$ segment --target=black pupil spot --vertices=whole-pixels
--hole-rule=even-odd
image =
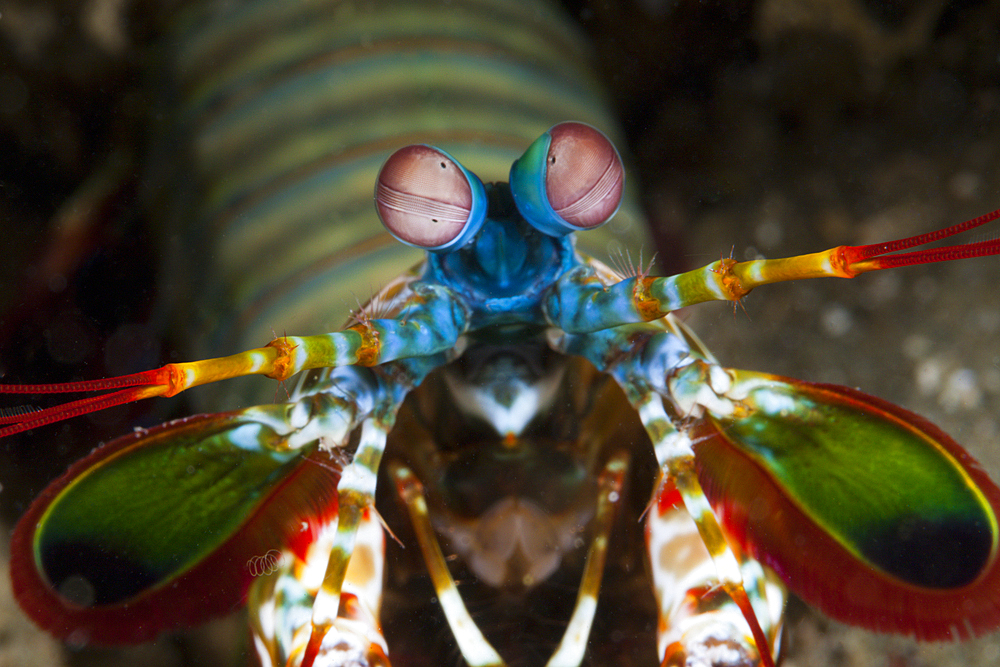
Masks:
[[[432,224],[433,223],[437,223],[438,221],[438,219],[431,219]]]
[[[949,516],[934,518],[912,516],[900,518],[878,531],[872,531],[869,539],[860,545],[862,553],[883,570],[911,584],[933,589],[955,589],[970,584],[978,577],[989,562],[992,551],[992,533],[985,518],[973,516]]]
[[[43,572],[56,590],[70,601],[81,606],[90,607],[117,604],[142,593],[162,581],[166,573],[153,567],[148,567],[140,561],[124,554],[82,541],[57,541],[44,544],[41,555]]]
[[[446,169],[446,163],[442,162],[441,161],[440,165],[442,169]]]
[[[556,157],[554,156],[550,156],[549,160],[551,165],[556,163]]]

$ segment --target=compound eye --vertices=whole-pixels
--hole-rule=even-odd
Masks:
[[[437,252],[445,252],[459,248],[472,238],[485,220],[486,201],[485,190],[480,180],[461,165],[443,150],[424,145],[413,145],[398,150],[387,159],[378,176],[375,192],[376,209],[385,227],[399,240],[410,245]]]
[[[568,223],[580,229],[589,229],[602,225],[612,217],[620,204],[624,182],[624,168],[616,149],[606,136],[591,126],[573,122],[558,124],[550,130],[551,140],[547,157],[546,186],[548,201],[557,215]]]
[[[596,228],[611,219],[621,203],[624,184],[624,169],[620,156],[609,139],[594,127],[577,122],[565,122],[555,126],[539,138],[512,167],[510,179],[512,191],[519,210],[526,219],[543,232],[555,235]]]

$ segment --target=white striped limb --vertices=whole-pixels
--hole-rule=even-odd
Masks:
[[[675,486],[666,478],[658,489],[646,519],[645,532],[654,592],[657,600],[659,620],[657,633],[658,653],[665,667],[685,667],[689,665],[725,665],[733,667],[757,667],[760,663],[760,655],[742,611],[718,585],[718,575],[712,559]],[[765,634],[772,638],[772,655],[778,654],[784,608],[787,594],[783,585],[772,572],[737,551],[743,582]]]
[[[355,549],[358,531],[369,509],[373,507],[378,468],[385,447],[387,435],[392,426],[393,418],[376,416],[368,417],[362,424],[358,448],[350,464],[344,468],[338,488],[338,521],[321,586],[317,593],[312,611],[311,632],[301,664],[305,667],[313,667],[327,636],[334,628],[338,620],[345,577]]]
[[[619,452],[609,460],[599,478],[599,491],[595,522],[595,529],[585,563],[583,576],[572,616],[558,648],[548,662],[546,667],[576,667],[582,663],[594,618],[604,570],[610,534],[622,488],[623,480],[629,464],[629,455],[624,452]]]
[[[303,560],[290,551],[275,552],[248,593],[248,605],[253,642],[262,667],[281,667],[301,664],[312,629],[310,620],[332,547],[337,523],[331,523],[308,548]],[[314,661],[315,667],[369,666],[389,666],[387,645],[378,620],[380,611],[385,567],[383,528],[372,511],[366,511],[359,523],[354,552],[345,575],[338,610],[331,610],[337,616],[324,638]]]
[[[463,657],[470,667],[498,667],[506,664],[484,636],[468,612],[449,570],[430,521],[423,486],[408,467],[393,463],[390,472],[396,484],[398,494],[407,507],[427,568],[440,603]]]
[[[747,570],[752,575],[744,578],[744,563],[733,551],[698,480],[692,443],[687,433],[679,429],[681,416],[670,417],[664,406],[664,400],[670,400],[677,415],[696,416],[705,408],[727,413],[735,408],[733,402],[724,396],[732,380],[725,371],[710,361],[697,339],[682,326],[668,319],[646,324],[623,325],[607,331],[550,336],[550,344],[561,353],[581,355],[615,378],[636,410],[652,442],[665,485],[674,487],[697,531],[699,539],[712,563],[716,578],[715,582],[739,610],[749,633],[745,640],[736,636],[736,643],[747,646],[747,656],[759,655],[759,662],[750,656],[747,664],[774,667],[773,653],[780,624],[780,603],[776,608],[763,598],[768,592],[754,569]],[[661,633],[666,631],[667,615],[661,603]],[[765,630],[758,618],[764,618]]]
[[[678,393],[686,400],[680,407],[683,414],[707,405],[725,410],[733,407],[730,401],[719,396],[728,386],[729,376],[715,371],[718,367],[705,361],[700,352],[690,346],[698,339],[684,337],[684,329],[669,322],[652,322],[648,324],[624,325],[611,330],[582,334],[566,334],[550,337],[550,345],[564,353],[581,355],[615,378],[636,410],[652,442],[663,477],[675,486],[714,564],[719,584],[741,611],[751,631],[753,644],[760,649],[761,664],[765,667],[775,667],[771,651],[773,640],[762,628],[743,580],[740,563],[730,547],[697,477],[694,454],[689,436],[678,429],[664,408],[664,395],[673,401]],[[678,392],[675,381],[697,379],[697,385]],[[677,373],[691,367],[695,372]]]
[[[775,667],[772,652],[776,630],[765,632],[752,602],[750,592],[756,598],[767,593],[756,586],[746,587],[740,561],[728,543],[724,533],[702,489],[696,473],[692,444],[687,434],[677,430],[665,411],[661,397],[651,390],[641,391],[633,384],[625,389],[653,442],[655,454],[665,481],[675,486],[689,515],[692,519],[715,567],[719,584],[740,610],[749,628],[763,667]]]

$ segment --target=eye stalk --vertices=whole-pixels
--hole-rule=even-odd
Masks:
[[[586,124],[575,122],[566,122],[556,125],[536,140],[510,169],[510,185],[517,208],[529,223],[545,234],[557,236],[598,227],[612,218],[620,205],[624,183],[624,169],[620,156],[611,141],[600,131]]]
[[[404,243],[434,252],[449,252],[460,248],[475,236],[485,219],[487,207],[485,189],[481,181],[443,150],[425,145],[412,145],[394,152],[384,164],[378,176],[375,192],[376,209],[383,224],[392,235]]]

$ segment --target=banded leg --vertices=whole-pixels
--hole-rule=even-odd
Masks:
[[[595,534],[592,539],[584,567],[584,574],[572,616],[558,648],[548,662],[546,667],[576,667],[582,663],[596,611],[598,597],[603,577],[609,539],[617,504],[620,498],[623,481],[629,462],[628,453],[620,452],[609,460],[599,478],[599,491],[597,508],[595,516]]]
[[[358,531],[365,516],[374,505],[378,469],[384,452],[387,436],[395,421],[395,416],[406,395],[423,380],[426,374],[443,363],[445,355],[433,355],[383,365],[379,370],[379,394],[372,413],[361,425],[359,445],[351,461],[344,469],[338,488],[338,520],[321,586],[316,595],[311,622],[312,629],[302,662],[302,667],[312,667],[316,658],[325,645],[325,639],[337,621],[346,572],[355,549]]]
[[[255,581],[248,594],[248,604],[253,641],[262,667],[276,667],[301,664],[310,634],[312,610],[322,583],[323,574],[331,553],[336,526],[335,522],[327,526],[316,541],[309,545],[304,558],[299,558],[292,551],[275,552],[275,560],[264,563],[264,567],[277,568]],[[370,511],[364,513],[358,528],[354,552],[346,572],[338,611],[331,611],[337,616],[314,661],[314,665],[325,667],[340,667],[345,665],[388,666],[387,646],[378,621],[380,611],[385,568],[383,528]]]
[[[756,667],[761,659],[750,628],[738,606],[717,585],[718,579],[713,561],[698,532],[684,508],[680,495],[672,484],[665,482],[658,491],[646,523],[646,539],[659,615],[658,648],[664,667],[684,667],[695,666]],[[755,614],[767,635],[773,638],[773,655],[778,652],[786,593],[782,583],[756,561],[736,552],[748,596],[754,601]]]
[[[773,667],[772,647],[776,630],[765,630],[758,619],[756,605],[766,612],[770,607],[760,596],[767,592],[754,586],[748,590],[744,583],[740,562],[730,546],[698,479],[692,442],[686,432],[678,428],[664,407],[664,398],[672,398],[668,382],[677,370],[695,364],[710,371],[692,397],[714,406],[728,400],[719,397],[724,391],[715,386],[726,380],[710,372],[718,367],[698,359],[687,341],[655,322],[647,325],[627,325],[589,334],[563,334],[550,342],[559,351],[583,356],[616,379],[637,411],[653,443],[655,453],[665,482],[674,486],[694,524],[714,564],[719,584],[741,611],[751,631],[753,645],[758,648],[763,667]],[[700,408],[700,403],[692,403],[691,409]]]
[[[343,665],[387,665],[387,647],[378,624],[384,569],[384,539],[381,527],[364,506],[354,527],[351,564],[346,569],[340,593],[336,597],[322,594],[325,574],[335,549],[335,541],[340,532],[344,475],[351,465],[341,472],[334,520],[325,526],[315,540],[298,550],[287,549],[280,552],[270,552],[256,565],[264,576],[255,581],[248,594],[252,638],[261,664],[274,667],[310,664],[337,667]],[[369,368],[342,367],[304,375],[289,406],[309,406],[309,417],[288,444],[298,446],[319,440],[322,448],[332,450],[346,446],[350,435],[361,424],[362,428],[374,421],[373,413],[385,400],[386,388],[381,376]],[[309,663],[305,659],[314,630],[313,617],[318,613],[331,620]]]
[[[471,667],[497,667],[505,664],[497,652],[483,635],[467,610],[447,565],[430,520],[423,486],[408,467],[394,464],[390,470],[397,487],[397,492],[407,508],[430,576],[440,603],[463,657]]]
[[[748,588],[744,583],[739,561],[729,545],[697,477],[692,443],[687,433],[676,429],[667,415],[661,397],[652,391],[640,392],[635,385],[625,387],[653,441],[656,456],[666,481],[675,485],[688,513],[692,518],[715,566],[721,587],[739,608],[750,627],[753,643],[757,646],[763,667],[773,667],[774,663],[770,649],[773,637],[768,637],[759,620],[749,593],[764,593]]]

